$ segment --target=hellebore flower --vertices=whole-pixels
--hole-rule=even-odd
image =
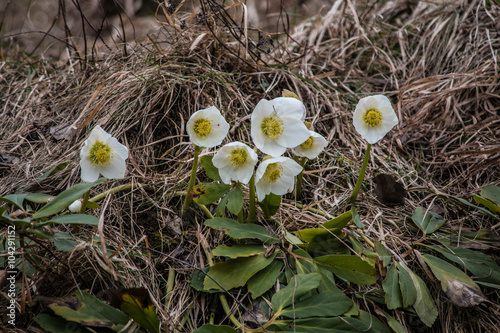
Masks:
[[[255,176],[255,184],[257,197],[259,201],[264,200],[266,195],[270,193],[278,195],[283,195],[294,190],[294,177],[298,175],[302,171],[302,167],[298,163],[291,159],[286,157],[272,157],[262,162],[257,169]]]
[[[325,138],[321,135],[313,131],[309,131],[310,137],[305,141],[303,143],[292,149],[293,153],[297,156],[304,157],[311,159],[317,158],[318,156],[324,149],[328,144]]]
[[[118,142],[118,140],[103,130],[100,126],[96,126],[91,132],[83,147],[80,152],[81,179],[85,182],[92,182],[98,179],[100,174],[109,179],[117,179],[125,177],[126,165],[125,161],[128,157],[128,148]]]
[[[382,95],[375,95],[373,96],[365,97],[360,100],[355,109],[353,116],[353,124],[357,132],[370,144],[374,144],[380,140],[399,122],[396,114],[392,107],[391,103],[387,97]]]
[[[189,134],[190,140],[194,145],[207,148],[214,147],[222,143],[227,134],[229,129],[229,125],[219,111],[215,106],[211,106],[211,107],[197,111],[193,113],[187,123],[187,133]]]
[[[219,169],[219,174],[223,182],[229,185],[233,179],[244,184],[248,183],[253,174],[255,165],[256,165],[258,158],[257,154],[247,145],[237,141],[225,145],[215,154],[212,160],[214,166]]]

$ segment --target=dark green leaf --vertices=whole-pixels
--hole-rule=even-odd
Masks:
[[[271,193],[267,195],[266,195],[265,199],[260,202],[259,203],[259,204],[263,211],[266,216],[273,216],[278,210],[280,206],[281,202],[281,196]]]
[[[426,234],[432,233],[439,229],[440,227],[444,225],[446,221],[443,217],[438,214],[434,212],[421,207],[417,207],[412,215],[412,219],[415,224]]]
[[[231,188],[231,185],[215,183],[200,183],[202,184],[195,185],[192,190],[191,194],[195,202],[199,204],[207,205],[212,203],[223,197]]]
[[[200,166],[204,169],[206,176],[215,181],[222,182],[222,181],[220,177],[218,168],[215,167],[212,162],[213,156],[205,155],[200,158]]]
[[[239,332],[229,326],[224,325],[220,325],[204,324],[204,325],[197,329],[192,332],[195,333],[237,333]]]
[[[318,287],[321,279],[320,275],[316,273],[312,273],[308,274],[302,274],[296,275],[291,279],[289,284],[285,287],[272,296],[271,305],[275,315],[279,316],[282,312],[284,308],[292,304],[295,300],[299,298],[311,290]]]
[[[54,246],[60,251],[68,252],[69,251],[73,249],[78,243],[72,235],[68,233],[55,233],[53,237],[54,239]]]
[[[386,267],[388,266],[392,259],[392,254],[379,240],[375,240],[375,247],[378,254],[383,263],[383,266]]]
[[[99,219],[94,216],[86,214],[68,214],[56,216],[51,218],[46,221],[35,224],[35,227],[39,227],[45,225],[54,223],[63,224],[79,224],[94,225],[98,225]]]
[[[69,322],[60,317],[58,317],[44,313],[43,313],[33,318],[34,320],[44,331],[52,333],[71,332],[90,333],[91,331],[75,322]]]
[[[43,180],[58,172],[59,171],[64,169],[68,164],[67,162],[63,162],[65,163],[61,163],[47,171],[43,175],[38,178],[38,182],[39,181]]]
[[[199,270],[196,270],[192,273],[191,278],[190,285],[196,290],[205,292],[210,293],[217,293],[220,291],[216,290],[208,290],[204,289],[204,281],[207,273],[210,267],[206,267],[202,269],[204,270],[203,271]]]
[[[160,323],[150,296],[146,288],[132,288],[130,289],[126,289],[120,292],[113,293],[113,299],[112,304],[120,308],[124,312],[130,316],[133,320],[139,324],[150,333],[160,333]]]
[[[243,224],[233,220],[225,218],[216,218],[212,219],[205,220],[205,225],[218,230],[222,230],[228,235],[233,238],[238,239],[250,239],[255,238],[260,240],[266,243],[277,243],[281,241],[278,238],[270,236],[267,231],[267,229],[262,226],[255,224]]]
[[[365,225],[361,220],[357,212],[357,210],[354,206],[352,207],[351,208],[352,218],[355,224],[360,228],[364,228],[365,226]]]
[[[29,193],[25,198],[25,200],[36,203],[40,204],[44,204],[47,203],[55,197],[51,195],[40,193]]]
[[[227,196],[228,198],[227,204],[227,208],[232,214],[237,215],[241,210],[243,206],[243,192],[240,186],[236,186],[231,189],[231,190]]]
[[[462,271],[456,267],[449,263],[443,260],[433,256],[426,254],[422,255],[425,262],[428,264],[436,278],[441,281],[442,290],[446,292],[448,288],[448,283],[450,280],[454,280],[462,282],[477,289],[479,289],[478,285],[468,276]]]
[[[431,327],[435,321],[438,315],[438,311],[434,301],[425,283],[421,278],[410,271],[411,277],[413,281],[417,295],[415,303],[414,302],[413,307],[421,320],[429,327]]]
[[[335,275],[352,282],[361,285],[370,285],[376,283],[377,277],[377,270],[372,266],[357,256],[353,255],[327,255],[314,258],[316,262],[326,265]]]
[[[52,200],[44,206],[36,213],[32,217],[33,219],[37,219],[45,217],[56,214],[67,208],[71,203],[80,198],[91,188],[96,185],[103,183],[107,178],[101,178],[96,181],[91,183],[83,183],[77,184],[66,190],[62,192],[58,195]]]
[[[399,277],[397,269],[395,264],[392,264],[388,270],[387,275],[385,279],[382,284],[385,295],[385,302],[387,305],[388,309],[394,309],[399,308],[403,306],[402,301],[401,290],[399,284]]]
[[[263,254],[266,250],[264,246],[260,245],[241,244],[241,245],[228,246],[226,245],[220,245],[212,251],[213,255],[217,256],[221,256],[233,258],[242,257],[247,257],[259,254]]]
[[[257,273],[249,279],[247,285],[248,289],[252,294],[252,298],[255,299],[267,291],[275,285],[278,277],[283,266],[283,262],[275,260],[269,266],[262,270]]]
[[[19,208],[23,210],[24,209],[22,205],[24,201],[25,197],[29,194],[9,194],[0,198],[0,202],[6,202]]]
[[[327,293],[323,293],[319,294],[314,294],[305,300],[289,306],[282,311],[280,315],[290,318],[298,318],[321,317],[328,317],[341,315],[351,308],[352,304],[351,300],[347,298],[337,299],[334,295]]]
[[[22,219],[14,218],[10,217],[7,211],[2,207],[0,207],[1,219],[8,221],[17,227],[22,227],[28,223],[32,222],[31,221],[30,217],[27,217]]]
[[[228,261],[217,263],[210,267],[208,274],[209,276],[205,277],[204,289],[215,289],[222,290],[223,287],[226,290],[238,287],[242,287],[252,276],[272,263],[276,254],[275,252],[272,256],[266,257],[263,255],[259,255],[228,260]]]
[[[481,196],[494,202],[499,205],[500,205],[500,187],[495,185],[489,185],[484,187],[483,187],[480,192]]]
[[[323,227],[329,229],[336,229],[341,230],[352,218],[352,211],[348,211],[328,221],[323,223]]]
[[[410,306],[414,304],[417,298],[416,289],[415,287],[409,271],[404,267],[398,263],[396,263],[397,267],[399,271],[399,285],[401,290],[401,294],[403,302],[403,307],[405,308]]]

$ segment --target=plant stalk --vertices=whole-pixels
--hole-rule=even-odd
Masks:
[[[181,213],[182,215],[187,212],[191,204],[192,200],[191,191],[195,183],[197,171],[199,154],[201,147],[194,145],[194,153],[193,164],[191,174],[186,193],[186,196],[183,204]]]
[[[249,208],[248,223],[255,223],[256,221],[256,207],[255,186],[255,173],[254,173],[251,178],[249,182]]]
[[[371,147],[373,145],[369,144],[368,143],[366,150],[362,166],[354,189],[350,198],[350,203],[353,203],[356,199],[362,185],[366,171],[367,166],[369,159]]]

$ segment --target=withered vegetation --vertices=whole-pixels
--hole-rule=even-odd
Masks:
[[[359,98],[384,93],[393,103],[400,122],[386,138],[373,147],[367,178],[358,201],[358,212],[367,226],[360,231],[370,238],[382,240],[425,278],[412,244],[433,236],[423,236],[408,218],[417,206],[431,207],[448,220],[444,228],[460,233],[486,229],[494,239],[500,230],[487,216],[441,194],[452,195],[468,200],[485,185],[500,185],[500,20],[500,4],[496,1],[463,0],[446,2],[382,1],[337,1],[327,7],[326,14],[310,18],[278,35],[258,30],[233,12],[242,10],[237,6],[225,9],[208,0],[190,14],[160,6],[156,17],[161,27],[141,43],[115,46],[103,56],[86,56],[69,48],[70,58],[64,62],[29,54],[3,39],[0,49],[0,195],[30,191],[56,194],[79,181],[79,150],[91,129],[98,124],[130,148],[126,179],[108,182],[93,189],[97,194],[120,184],[133,184],[133,190],[113,194],[108,206],[93,214],[105,214],[104,238],[120,250],[111,265],[96,259],[101,255],[89,237],[93,231],[88,229],[73,252],[60,252],[42,240],[37,240],[37,273],[24,281],[22,322],[27,331],[38,332],[32,318],[43,309],[36,296],[63,297],[81,288],[101,297],[107,289],[122,287],[147,287],[164,325],[186,333],[206,322],[215,308],[217,323],[229,323],[213,295],[199,293],[188,285],[194,269],[208,266],[203,252],[229,240],[203,225],[203,214],[195,210],[187,223],[178,217],[181,201],[177,192],[185,190],[189,176],[193,151],[184,127],[192,112],[215,104],[232,126],[227,141],[251,142],[249,125],[251,112],[259,100],[279,97],[283,88],[296,92],[308,109],[307,119],[330,143],[319,159],[308,163],[304,178],[304,210],[296,207],[290,195],[276,216],[290,232],[326,221],[316,209],[334,216],[344,212],[361,165],[365,143],[355,131],[350,117]],[[471,309],[459,309],[447,299],[436,281],[426,280],[439,309],[439,318],[429,332],[498,332],[500,317],[499,308],[487,303]],[[379,173],[393,174],[409,192],[404,206],[387,207],[375,199],[372,178]],[[416,317],[396,310],[393,315],[410,331],[417,331]],[[498,243],[478,243],[474,245],[498,261]],[[343,290],[350,296],[367,292],[369,288],[346,284]],[[64,169],[40,181],[40,176],[61,163],[69,163]],[[486,298],[498,305],[499,291],[485,289]],[[175,271],[175,288],[166,294],[167,278]],[[372,313],[369,301],[353,297],[360,307]],[[249,304],[250,298],[243,291],[234,295],[240,303]],[[236,301],[232,306],[236,316],[241,317]],[[70,232],[72,228],[60,226],[51,228]],[[206,178],[202,171],[198,172],[200,182]],[[204,150],[201,154],[212,154],[214,150]],[[164,253],[146,251],[148,247]]]

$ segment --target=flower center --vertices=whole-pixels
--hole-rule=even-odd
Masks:
[[[313,145],[313,138],[311,135],[307,140],[302,143],[301,146],[302,147],[305,149],[310,149]]]
[[[363,120],[367,126],[371,127],[374,127],[379,126],[382,122],[382,114],[379,110],[375,109],[371,108],[373,109],[369,109],[365,114],[364,113]]]
[[[262,121],[261,126],[261,130],[264,135],[269,138],[275,140],[279,138],[282,134],[284,129],[283,122],[279,117],[271,116],[267,117],[265,117]]]
[[[244,164],[247,160],[248,154],[245,148],[237,148],[232,150],[228,158],[230,159],[230,163],[235,167],[239,167]]]
[[[283,167],[277,163],[273,163],[268,165],[264,174],[268,183],[275,183],[281,176],[283,171]]]
[[[193,129],[196,134],[201,137],[204,138],[213,132],[213,128],[211,124],[211,121],[205,118],[200,118],[195,121]]]
[[[97,140],[90,150],[90,160],[92,164],[99,165],[105,165],[109,164],[112,157],[112,152],[111,147]]]

